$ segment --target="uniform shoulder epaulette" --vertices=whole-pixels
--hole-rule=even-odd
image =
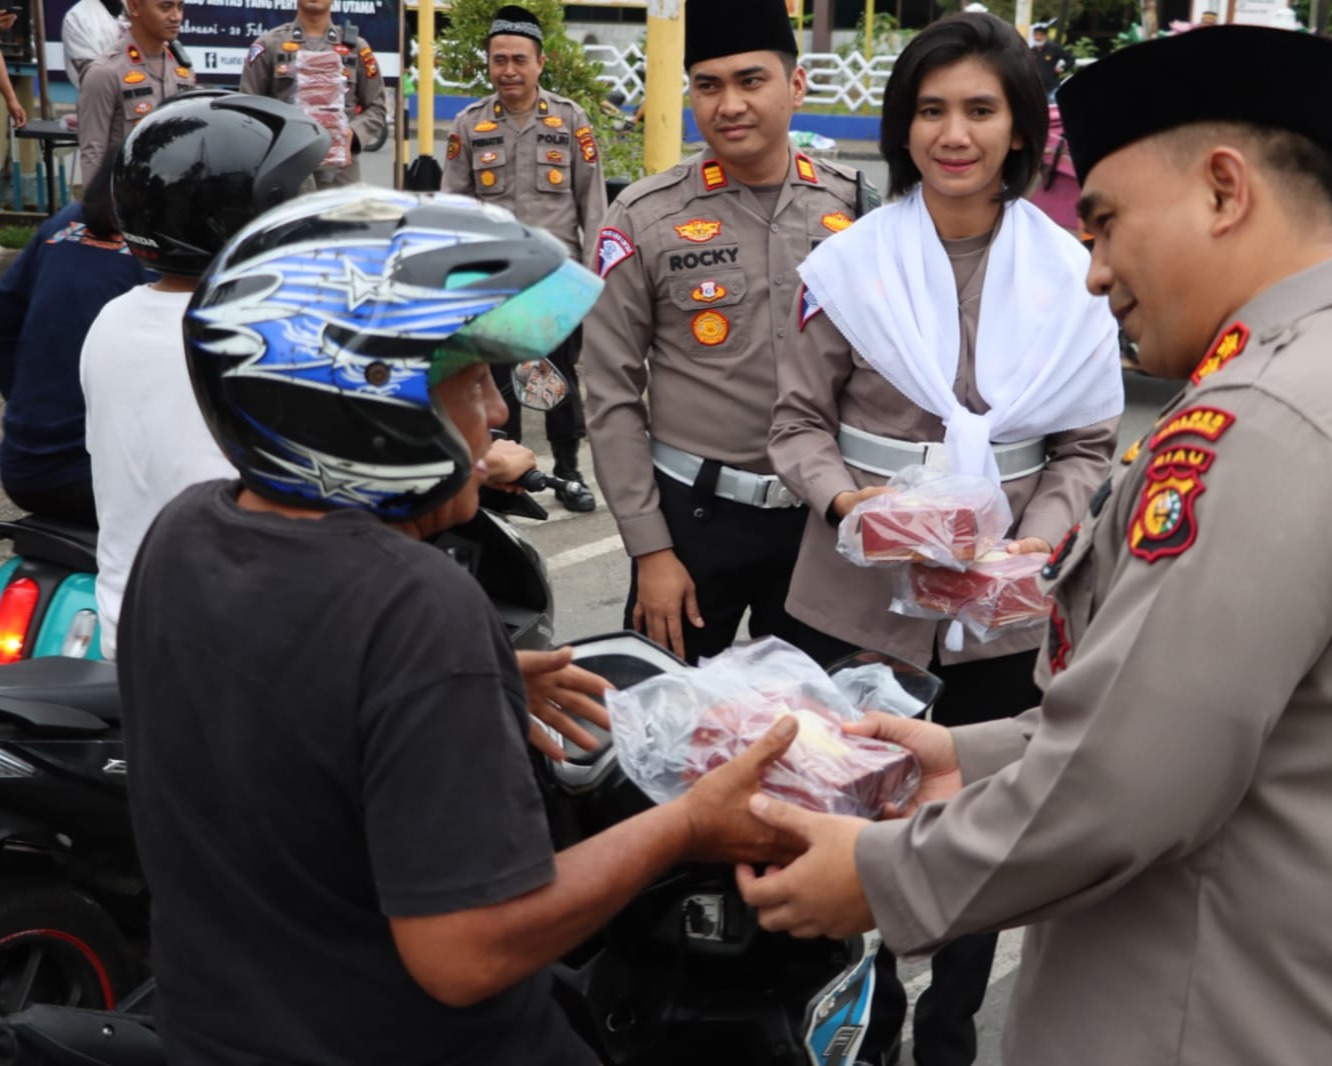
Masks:
[[[631,184],[618,195],[616,202],[628,207],[662,191],[682,184],[699,164],[701,157],[695,156],[687,159],[666,170],[639,180]]]
[[[858,182],[859,170],[835,161],[818,158],[812,160],[828,186],[840,194],[844,194],[849,200],[853,201]]]

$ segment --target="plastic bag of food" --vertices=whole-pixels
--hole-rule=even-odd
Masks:
[[[617,757],[627,776],[655,802],[665,802],[682,795],[696,778],[730,760],[761,737],[781,716],[795,715],[800,729],[789,750],[763,775],[762,788],[768,794],[812,810],[877,818],[885,804],[906,802],[919,784],[920,770],[915,755],[896,744],[842,733],[840,724],[862,716],[814,660],[775,637],[737,646],[695,668],[657,676],[626,689],[606,693]]]
[[[1039,588],[1039,576],[1047,557],[1036,553],[1012,554],[999,548],[990,552],[962,571],[916,564],[904,567],[893,574],[894,594],[890,609],[905,616],[940,620],[958,619],[974,637],[984,642],[1025,627],[1045,625],[1053,602]]]
[[[345,167],[350,159],[351,130],[345,111],[346,83],[341,55],[333,51],[316,52],[301,50],[295,54],[295,102],[312,118],[328,131],[332,139],[332,144],[321,165]]]
[[[886,483],[889,491],[860,502],[839,524],[837,552],[859,567],[922,561],[961,570],[967,563],[987,553],[1005,534],[1012,521],[1011,509],[1001,488],[982,476],[956,474],[917,464],[903,469]]]

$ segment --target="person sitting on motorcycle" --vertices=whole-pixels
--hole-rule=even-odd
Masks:
[[[135,832],[154,903],[152,943],[164,1045],[170,1062],[593,1064],[552,998],[547,966],[585,939],[672,863],[782,853],[744,806],[762,768],[786,747],[795,729],[781,725],[734,762],[701,779],[683,799],[655,808],[555,855],[526,747],[523,682],[501,620],[471,576],[425,539],[476,514],[481,461],[507,412],[488,368],[541,356],[576,328],[601,287],[550,235],[467,199],[352,186],[306,196],[268,213],[238,234],[202,278],[186,317],[187,361],[205,421],[241,478],[191,486],[164,509],[145,538],[128,583],[121,622],[119,667]]]

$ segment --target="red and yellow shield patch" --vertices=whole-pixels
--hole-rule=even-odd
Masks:
[[[1214,462],[1214,453],[1203,447],[1180,447],[1168,449],[1154,456],[1149,464],[1138,507],[1129,525],[1128,544],[1131,554],[1149,563],[1186,552],[1196,540],[1198,531],[1195,509],[1196,500],[1207,490],[1202,477]]]
[[[446,156],[448,160],[453,160],[459,156],[461,149],[461,138],[456,134],[451,134],[448,139]]]

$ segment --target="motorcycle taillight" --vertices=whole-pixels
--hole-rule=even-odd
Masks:
[[[6,586],[0,597],[0,664],[8,664],[21,659],[30,625],[38,603],[39,591],[37,583],[30,578],[19,578]]]

